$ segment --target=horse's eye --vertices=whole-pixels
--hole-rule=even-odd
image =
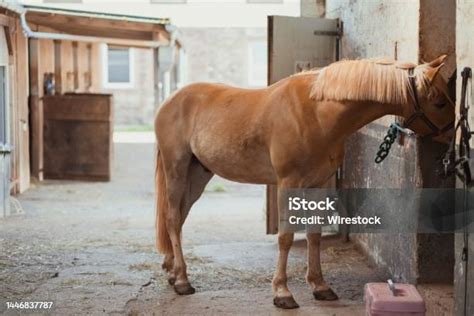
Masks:
[[[439,103],[435,104],[436,107],[440,109],[446,106],[447,103]]]

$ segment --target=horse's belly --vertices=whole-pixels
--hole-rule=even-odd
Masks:
[[[236,141],[226,141],[218,137],[206,137],[206,139],[197,139],[191,143],[192,151],[199,161],[208,169],[212,172],[224,178],[234,181],[246,183],[265,184],[271,184],[276,183],[276,174],[271,164],[270,157],[266,148],[260,145]]]

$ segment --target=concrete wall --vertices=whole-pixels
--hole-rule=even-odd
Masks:
[[[323,17],[325,16],[326,4],[326,0],[300,0],[301,16],[306,17]]]
[[[381,57],[416,62],[423,58],[429,59],[440,53],[454,53],[454,3],[436,6],[430,0],[394,1],[372,1],[326,0],[326,18],[340,18],[344,24],[344,34],[342,38],[341,49],[342,58],[351,59]],[[346,145],[346,156],[343,169],[341,185],[348,188],[382,187],[391,188],[429,187],[435,185],[432,173],[435,153],[440,153],[444,148],[429,142],[422,144],[412,139],[407,139],[394,145],[389,156],[382,164],[378,165],[373,162],[375,153],[385,134],[388,125],[397,118],[387,116],[363,128],[349,139]],[[385,235],[360,234],[352,236],[361,246],[375,264],[386,269],[397,280],[413,282],[422,281],[445,281],[452,278],[452,252],[453,241],[452,236],[438,238],[413,234]],[[321,1],[313,0],[302,4],[302,15],[315,15],[314,10],[321,11],[320,6]],[[446,256],[428,257],[435,246],[442,246]],[[404,216],[417,216],[418,209],[406,210]],[[454,58],[450,56],[448,69],[445,74],[454,69]],[[306,14],[305,10],[313,10]],[[439,269],[432,273],[434,268]],[[434,20],[440,24],[435,25]]]
[[[370,1],[358,2],[346,0],[328,0],[326,4],[326,18],[340,18],[344,24],[344,34],[341,45],[342,58],[354,59],[359,58],[387,57],[416,62],[418,58],[418,37],[419,5],[416,1],[406,2],[380,2]],[[386,188],[415,187],[420,184],[420,174],[416,166],[416,143],[408,139],[403,146],[394,146],[388,159],[381,165],[376,165],[373,161],[375,153],[386,131],[386,127],[393,121],[395,117],[385,117],[365,127],[356,134],[347,142],[342,185],[349,188],[380,187]],[[372,261],[379,266],[386,267],[391,275],[400,280],[411,281],[416,280],[416,236],[404,234],[387,236],[361,234],[352,237],[358,240],[365,252],[369,254]]]
[[[254,41],[262,41],[266,42],[267,37],[266,28],[184,28],[180,30],[182,40],[188,48],[186,51],[187,55],[187,82],[189,83],[202,81],[207,82],[218,82],[243,87],[250,86],[248,79],[248,67],[249,62],[248,49],[249,42]]]

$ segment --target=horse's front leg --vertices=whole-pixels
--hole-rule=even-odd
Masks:
[[[315,299],[320,300],[324,300],[328,301],[332,300],[336,300],[339,298],[326,283],[324,280],[322,273],[320,259],[320,249],[321,233],[307,233],[307,246],[308,254],[307,261],[308,259],[306,280],[311,287],[312,288]]]
[[[274,297],[274,305],[280,308],[289,309],[300,307],[299,306],[294,299],[292,295],[287,286],[287,264],[289,251],[293,243],[294,233],[290,233],[280,232],[278,237],[279,249],[279,253],[276,271],[273,280],[272,284]]]

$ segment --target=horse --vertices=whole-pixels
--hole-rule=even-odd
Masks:
[[[411,130],[420,135],[433,134],[433,129],[437,129],[435,137],[442,138],[445,126],[454,120],[454,112],[446,82],[439,73],[447,56],[443,55],[430,62],[418,65],[393,61],[368,59],[339,61],[315,71],[308,71],[285,78],[268,87],[259,89],[243,89],[219,84],[195,83],[178,90],[159,109],[154,122],[157,142],[156,181],[156,228],[157,248],[164,256],[162,268],[168,272],[168,280],[177,294],[187,295],[195,292],[188,279],[181,241],[182,227],[192,206],[199,198],[214,174],[230,180],[244,183],[277,185],[278,191],[290,188],[319,188],[336,172],[343,160],[345,140],[352,134],[369,123],[386,115],[402,116]],[[287,285],[287,261],[294,234],[280,231],[278,235],[279,254],[275,273],[272,282],[273,302],[276,307],[287,309],[299,307]],[[307,233],[307,268],[306,279],[316,300],[337,300],[338,296],[324,280],[320,262],[320,233]]]

